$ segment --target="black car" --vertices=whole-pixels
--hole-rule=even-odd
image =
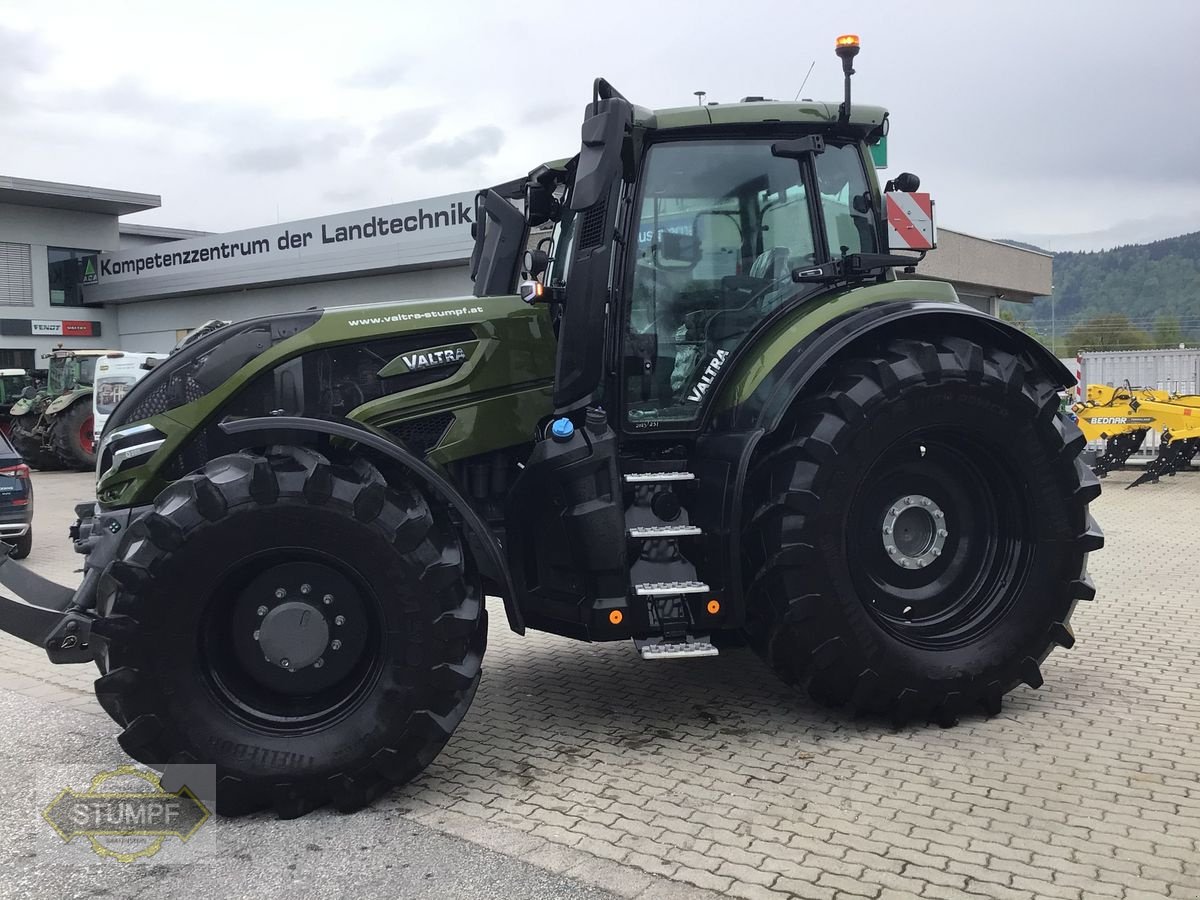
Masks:
[[[6,437],[0,431],[0,540],[15,546],[11,557],[20,559],[29,556],[32,546],[33,487],[30,475],[30,469]]]

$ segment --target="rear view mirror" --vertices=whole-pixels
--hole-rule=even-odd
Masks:
[[[696,265],[700,259],[700,242],[695,236],[664,231],[661,235],[656,245],[656,263],[661,265],[665,263],[677,267],[688,267]]]
[[[33,399],[36,395],[36,389],[32,386],[26,386],[21,393],[21,397],[25,399]]]
[[[885,192],[898,192],[909,193],[918,191],[920,187],[920,178],[913,173],[905,172],[899,174],[895,179],[889,180],[885,186]]]

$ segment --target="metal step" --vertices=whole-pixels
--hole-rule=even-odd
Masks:
[[[667,538],[700,535],[704,533],[699,527],[690,525],[663,525],[659,526],[640,526],[628,528],[628,535],[633,538]]]
[[[634,643],[643,659],[648,660],[677,659],[714,656],[719,655],[719,651],[707,637],[693,637],[689,636],[685,642],[667,643],[660,639],[640,640],[635,638]]]
[[[629,473],[624,475],[624,482],[634,484],[645,483],[690,481],[695,479],[695,475],[691,472],[681,471],[667,471],[663,472]]]
[[[651,596],[685,594],[706,593],[710,590],[707,584],[697,581],[678,581],[674,582],[657,582],[643,583],[635,585],[636,596]]]

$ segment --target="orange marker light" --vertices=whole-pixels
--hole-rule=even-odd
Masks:
[[[608,617],[611,624],[614,625],[618,625],[622,623],[623,619],[623,615],[622,611],[618,609],[615,609],[610,612]]]
[[[860,46],[860,40],[858,35],[854,34],[847,34],[837,37],[835,43],[836,47],[856,47]]]
[[[721,607],[720,602],[714,598],[707,602],[707,610],[709,614],[715,615],[720,611]]]

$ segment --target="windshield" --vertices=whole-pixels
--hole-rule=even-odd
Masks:
[[[647,154],[638,204],[639,216],[626,321],[625,386],[627,419],[636,428],[687,423],[698,416],[701,403],[727,357],[756,323],[782,304],[816,287],[794,283],[791,272],[825,262],[827,247],[830,255],[877,251],[875,213],[858,145],[827,143],[824,153],[814,154],[814,176],[805,177],[801,161],[772,155],[770,140],[704,140],[653,145]],[[820,203],[824,221],[823,234],[813,228],[813,200]]]
[[[47,388],[50,393],[57,394],[72,390],[81,385],[92,385],[93,381],[97,357],[56,357],[50,358],[47,383]]]

